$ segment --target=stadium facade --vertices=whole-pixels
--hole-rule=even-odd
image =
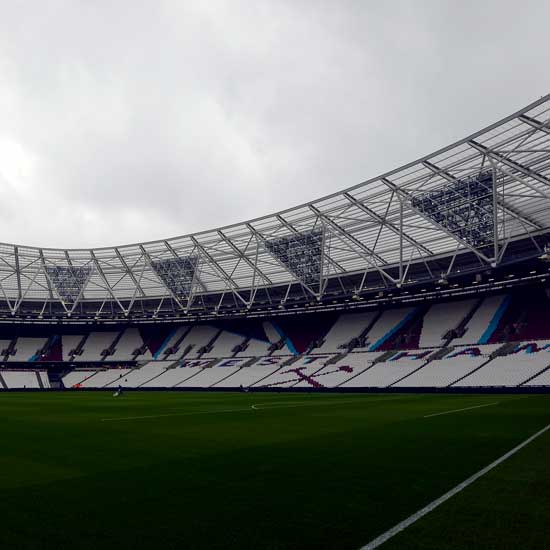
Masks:
[[[235,225],[164,240],[96,249],[56,249],[0,244],[0,388],[108,388],[120,385],[135,388],[256,388],[260,389],[455,388],[545,388],[550,386],[550,334],[548,285],[550,250],[550,96],[546,96],[510,116],[446,148],[369,181],[300,206]]]

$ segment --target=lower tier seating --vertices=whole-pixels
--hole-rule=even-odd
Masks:
[[[84,380],[97,373],[97,370],[83,370],[75,369],[75,370],[65,375],[62,379],[63,384],[65,388],[69,388],[78,387]]]
[[[264,379],[266,379],[275,372],[279,370],[285,358],[279,357],[269,357],[260,359],[250,366],[244,366],[229,377],[221,380],[215,384],[215,388],[230,388],[249,387],[261,384]]]
[[[211,387],[236,373],[247,360],[242,358],[236,359],[223,359],[218,364],[202,368],[199,373],[180,384],[181,387],[200,388],[207,388]]]
[[[466,346],[453,349],[446,354],[443,358],[434,360],[429,362],[419,370],[408,376],[395,384],[396,387],[446,387],[466,376],[485,363],[490,360],[490,354],[498,348],[498,345],[487,345],[489,346],[466,347]]]
[[[98,363],[94,366],[77,367],[63,376],[62,383],[65,388],[85,388],[104,389],[121,387],[128,388],[259,388],[276,390],[286,388],[306,389],[343,388],[420,388],[535,387],[550,386],[550,341],[534,341],[515,344],[491,344],[449,347],[444,349],[427,348],[414,350],[363,352],[354,351],[344,354],[326,354],[314,353],[292,356],[268,356],[256,358],[239,357],[180,359],[176,361],[149,361],[142,365],[109,367],[104,363]],[[50,388],[48,373],[43,369],[14,368],[6,364],[0,370],[0,389]]]
[[[533,378],[523,384],[526,386],[529,387],[545,387],[550,386],[550,368],[547,368]]]
[[[137,388],[165,372],[168,367],[173,363],[169,361],[159,361],[157,362],[150,362],[138,368],[134,369],[126,374],[121,378],[116,379],[105,386],[107,387],[116,387],[120,386],[124,388]]]
[[[504,355],[495,357],[479,369],[454,384],[455,387],[516,387],[530,380],[550,366],[550,341],[535,341],[533,342],[525,342],[517,344]]]
[[[37,371],[6,371],[2,370],[0,373],[8,389],[23,389],[40,388],[42,387],[38,378],[39,374]],[[44,379],[42,376],[41,380],[44,384]],[[49,382],[47,386],[49,388]],[[47,381],[47,374],[46,379]]]
[[[84,388],[103,388],[115,381],[121,384],[124,382],[124,376],[128,374],[132,369],[126,368],[111,368],[113,369],[101,370],[96,372],[95,374],[81,382],[80,386]]]
[[[386,387],[390,386],[419,369],[424,365],[433,351],[432,349],[416,352],[397,352],[386,361],[375,363],[358,375],[343,383],[341,387]]]

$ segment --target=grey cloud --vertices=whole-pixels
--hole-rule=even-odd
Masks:
[[[5,2],[0,23],[0,212],[3,218],[1,241],[48,246],[98,246],[165,237],[238,221],[297,204],[356,183],[430,152],[503,116],[549,91],[548,58],[545,35],[550,8],[547,2],[526,2],[518,12],[516,3],[419,1],[385,3],[367,2],[104,2],[84,3],[53,1],[28,5]]]

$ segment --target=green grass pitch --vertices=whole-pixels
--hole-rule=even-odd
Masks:
[[[0,393],[0,549],[263,549],[357,549],[487,465],[550,423],[550,396],[485,395],[323,394],[149,393],[129,392],[119,399],[108,393]],[[550,431],[546,433],[447,502],[383,545],[387,549],[550,549]],[[427,415],[464,408],[469,410],[436,416]]]

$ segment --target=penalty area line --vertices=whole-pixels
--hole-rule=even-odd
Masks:
[[[499,404],[499,402],[493,402],[491,403],[478,405],[464,408],[447,411],[426,415],[422,418],[428,418],[433,417],[460,412],[475,409],[491,406]]]
[[[437,499],[433,501],[423,508],[413,514],[361,548],[359,550],[372,550],[378,547],[429,513],[454,496],[496,467],[511,457],[550,429],[550,424],[537,432],[487,466],[470,477]]]

